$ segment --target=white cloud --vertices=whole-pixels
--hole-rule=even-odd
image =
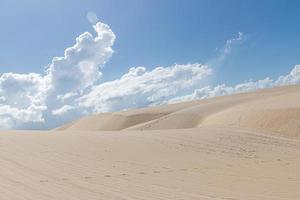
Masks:
[[[300,83],[300,65],[296,65],[289,74],[285,76],[281,76],[277,79],[275,84],[278,85],[285,85],[296,84]]]
[[[48,66],[44,75],[32,73],[26,74],[5,73],[0,76],[0,122],[2,122],[1,128],[11,128],[15,127],[22,128],[22,124],[26,124],[26,127],[31,126],[27,123],[42,123],[47,127],[54,125],[60,121],[52,116],[53,114],[58,115],[71,110],[70,107],[65,106],[65,104],[72,104],[75,98],[97,82],[101,77],[102,74],[100,70],[113,54],[112,46],[115,40],[115,35],[111,30],[109,26],[103,23],[99,22],[92,26],[97,34],[95,37],[90,33],[86,32],[77,37],[74,45],[66,49],[63,57],[55,57]]]
[[[55,115],[62,115],[70,111],[75,109],[73,106],[69,105],[65,105],[60,108],[52,111],[52,114]]]
[[[203,86],[206,82],[212,73],[212,69],[197,63],[193,64],[179,65],[178,64],[168,67],[158,67],[150,71],[148,71],[143,67],[130,68],[128,73],[124,74],[120,79],[103,83],[99,85],[94,86],[89,93],[78,99],[78,105],[86,108],[90,108],[93,112],[103,112],[121,110],[159,104],[173,97],[193,90],[194,88]]]
[[[45,97],[47,88],[44,80],[42,76],[34,73],[24,74],[5,73],[0,76],[0,119],[1,123],[0,128],[6,128],[17,125],[17,124],[27,122],[43,122],[42,112],[48,108],[45,104]]]
[[[94,84],[100,78],[102,74],[99,70],[99,67],[102,67],[108,60],[112,56],[113,52],[112,47],[114,43],[115,39],[115,34],[111,30],[108,25],[100,22],[93,26],[98,36],[94,37],[90,32],[86,32],[77,37],[75,45],[66,49],[63,57],[57,57],[53,58],[52,62],[49,66],[47,70],[47,79],[49,80],[49,84],[56,95],[63,95],[67,93],[74,92],[80,92],[86,88]]]
[[[258,89],[269,88],[277,86],[291,85],[296,84],[300,84],[300,65],[296,65],[291,71],[289,74],[281,76],[277,79],[273,80],[267,77],[267,78],[261,80],[255,81],[251,81],[243,83],[238,84],[234,86],[228,86],[224,84],[214,87],[208,86],[194,90],[194,92],[188,95],[183,96],[179,96],[169,100],[168,103],[172,103],[190,100],[207,98],[211,97],[228,95],[238,93],[248,92],[253,91]]]

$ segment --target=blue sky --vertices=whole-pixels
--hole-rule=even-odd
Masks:
[[[258,89],[300,83],[300,38],[300,1],[294,0],[285,1],[231,0],[191,0],[187,1],[163,0],[140,1],[92,0],[79,1],[63,0],[40,1],[36,0],[0,0],[0,129],[12,128],[19,129],[44,129],[51,128],[83,116],[103,112],[110,112],[142,107],[251,91]],[[88,13],[97,16],[98,20],[91,23],[87,18]]]
[[[275,77],[290,70],[295,64],[299,63],[300,29],[300,2],[295,0],[285,1],[278,0],[274,1],[251,1],[235,0],[225,1],[211,0],[203,1],[199,0],[181,1],[162,1],[158,0],[148,1],[133,0],[129,1],[102,0],[72,1],[50,0],[52,1],[22,0],[0,1],[0,24],[1,28],[0,37],[0,73],[9,72],[42,72],[44,66],[51,62],[52,57],[62,55],[65,48],[72,45],[76,37],[85,31],[91,31],[92,27],[86,19],[86,14],[91,11],[95,12],[101,21],[110,25],[117,37],[114,47],[115,53],[104,69],[104,80],[116,78],[127,71],[129,67],[142,65],[151,68],[161,65],[165,66],[177,63],[197,62],[204,63],[216,56],[216,48],[221,48],[226,40],[234,37],[239,31],[245,33],[247,40],[237,47],[234,51],[218,70],[220,74],[215,82],[237,83],[251,78],[258,79],[267,76]]]

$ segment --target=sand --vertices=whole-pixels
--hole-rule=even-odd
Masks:
[[[53,199],[84,199],[99,200],[122,199],[126,200],[137,199],[156,200],[170,199],[185,200],[189,199],[202,200],[221,200],[247,199],[274,200],[300,199],[300,86],[289,86],[248,93],[188,102],[113,113],[109,113],[86,117],[49,131],[0,131],[0,200],[36,199],[40,200]]]

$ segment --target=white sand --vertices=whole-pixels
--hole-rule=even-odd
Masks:
[[[218,199],[244,199],[277,200],[300,199],[300,86],[291,86],[249,93],[156,107],[87,117],[58,128],[54,131],[6,131],[0,133],[0,200],[36,199],[40,200],[49,199],[87,199],[91,200],[130,199],[183,199],[207,200]]]

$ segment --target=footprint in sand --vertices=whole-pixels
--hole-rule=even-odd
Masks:
[[[112,176],[110,175],[105,175],[104,177],[108,178]]]

